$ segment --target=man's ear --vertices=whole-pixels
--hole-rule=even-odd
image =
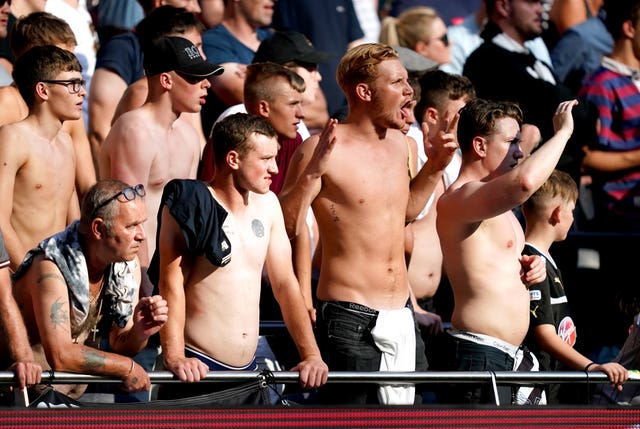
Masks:
[[[487,140],[485,138],[478,136],[477,136],[473,138],[472,143],[472,147],[475,152],[482,158],[485,158],[487,149],[486,148],[487,144]]]
[[[555,226],[556,224],[560,222],[562,207],[561,205],[557,205],[552,211],[551,213],[550,220],[551,225]]]
[[[504,18],[504,17],[508,17],[510,15],[511,7],[511,3],[510,5],[511,0],[496,0],[494,8],[495,8],[495,12],[500,16]]]
[[[162,72],[159,77],[161,86],[164,88],[168,90],[172,88],[173,83],[173,79],[170,73],[168,72]]]
[[[104,239],[107,235],[107,231],[106,226],[103,219],[98,217],[99,218],[94,218],[91,222],[90,226],[90,230],[95,239]]]
[[[232,150],[227,153],[226,158],[226,162],[229,167],[235,170],[239,169],[239,167],[240,157],[238,152],[234,150]]]
[[[622,35],[630,39],[633,39],[635,34],[635,27],[632,21],[630,20],[625,20],[622,25]]]
[[[268,118],[270,113],[270,109],[269,102],[266,100],[260,100],[258,104],[258,115],[264,118]]]
[[[365,101],[371,101],[371,90],[368,84],[362,83],[361,83],[356,86],[356,93],[358,97]]]
[[[37,98],[39,98],[43,100],[48,100],[49,96],[49,88],[46,83],[42,82],[38,82],[35,87],[34,89],[36,97]]]
[[[439,119],[439,114],[437,109],[433,107],[428,107],[425,111],[423,117],[422,122],[427,122],[429,125],[431,127],[437,124]]]

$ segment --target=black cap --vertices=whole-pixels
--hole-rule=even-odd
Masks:
[[[253,59],[252,63],[271,62],[279,64],[284,64],[288,62],[293,62],[309,64],[317,64],[327,62],[336,55],[332,53],[326,52],[316,50],[310,41],[301,33],[291,30],[279,31],[274,33],[266,39],[262,41]]]
[[[144,53],[144,67],[147,75],[151,76],[170,71],[175,71],[188,76],[199,77],[205,78],[209,76],[221,74],[224,70],[222,66],[216,64],[205,62],[196,46],[187,39],[180,37],[161,37],[151,43]]]

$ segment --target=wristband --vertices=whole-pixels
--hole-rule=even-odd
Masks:
[[[593,362],[588,363],[584,368],[584,372],[590,372],[588,371],[589,369],[592,365],[596,365],[596,363],[592,361]]]
[[[128,378],[132,373],[134,369],[135,363],[133,359],[131,359],[131,367],[129,371],[125,376],[125,378]]]

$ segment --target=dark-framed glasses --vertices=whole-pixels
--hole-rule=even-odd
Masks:
[[[439,39],[445,46],[449,46],[449,42],[448,35],[445,31],[444,35],[439,38]]]
[[[96,212],[121,196],[126,200],[122,202],[126,202],[134,200],[138,196],[143,198],[146,194],[145,187],[141,184],[135,185],[137,186],[128,187],[124,189],[112,196],[108,198],[96,206],[92,212],[92,218],[95,216]]]
[[[12,0],[0,0],[0,7],[2,7],[6,4],[5,3],[9,5],[10,7],[12,3]]]
[[[86,88],[86,81],[83,79],[72,79],[68,80],[43,80],[42,83],[56,84],[65,86],[70,94],[75,94],[79,93],[82,88]]]

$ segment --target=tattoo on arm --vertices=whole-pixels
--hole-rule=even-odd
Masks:
[[[69,322],[69,317],[68,313],[66,309],[66,303],[61,301],[61,296],[51,305],[50,312],[50,319],[54,326],[54,329],[59,326],[63,327],[67,323]]]
[[[90,370],[98,368],[101,368],[105,366],[105,357],[103,354],[93,350],[86,350],[83,352],[84,356],[84,361],[83,365],[85,369]]]
[[[49,273],[46,273],[37,278],[37,282],[38,284],[42,283],[42,281],[49,278],[58,280],[62,283],[66,285],[66,283],[64,279],[61,275]]]

